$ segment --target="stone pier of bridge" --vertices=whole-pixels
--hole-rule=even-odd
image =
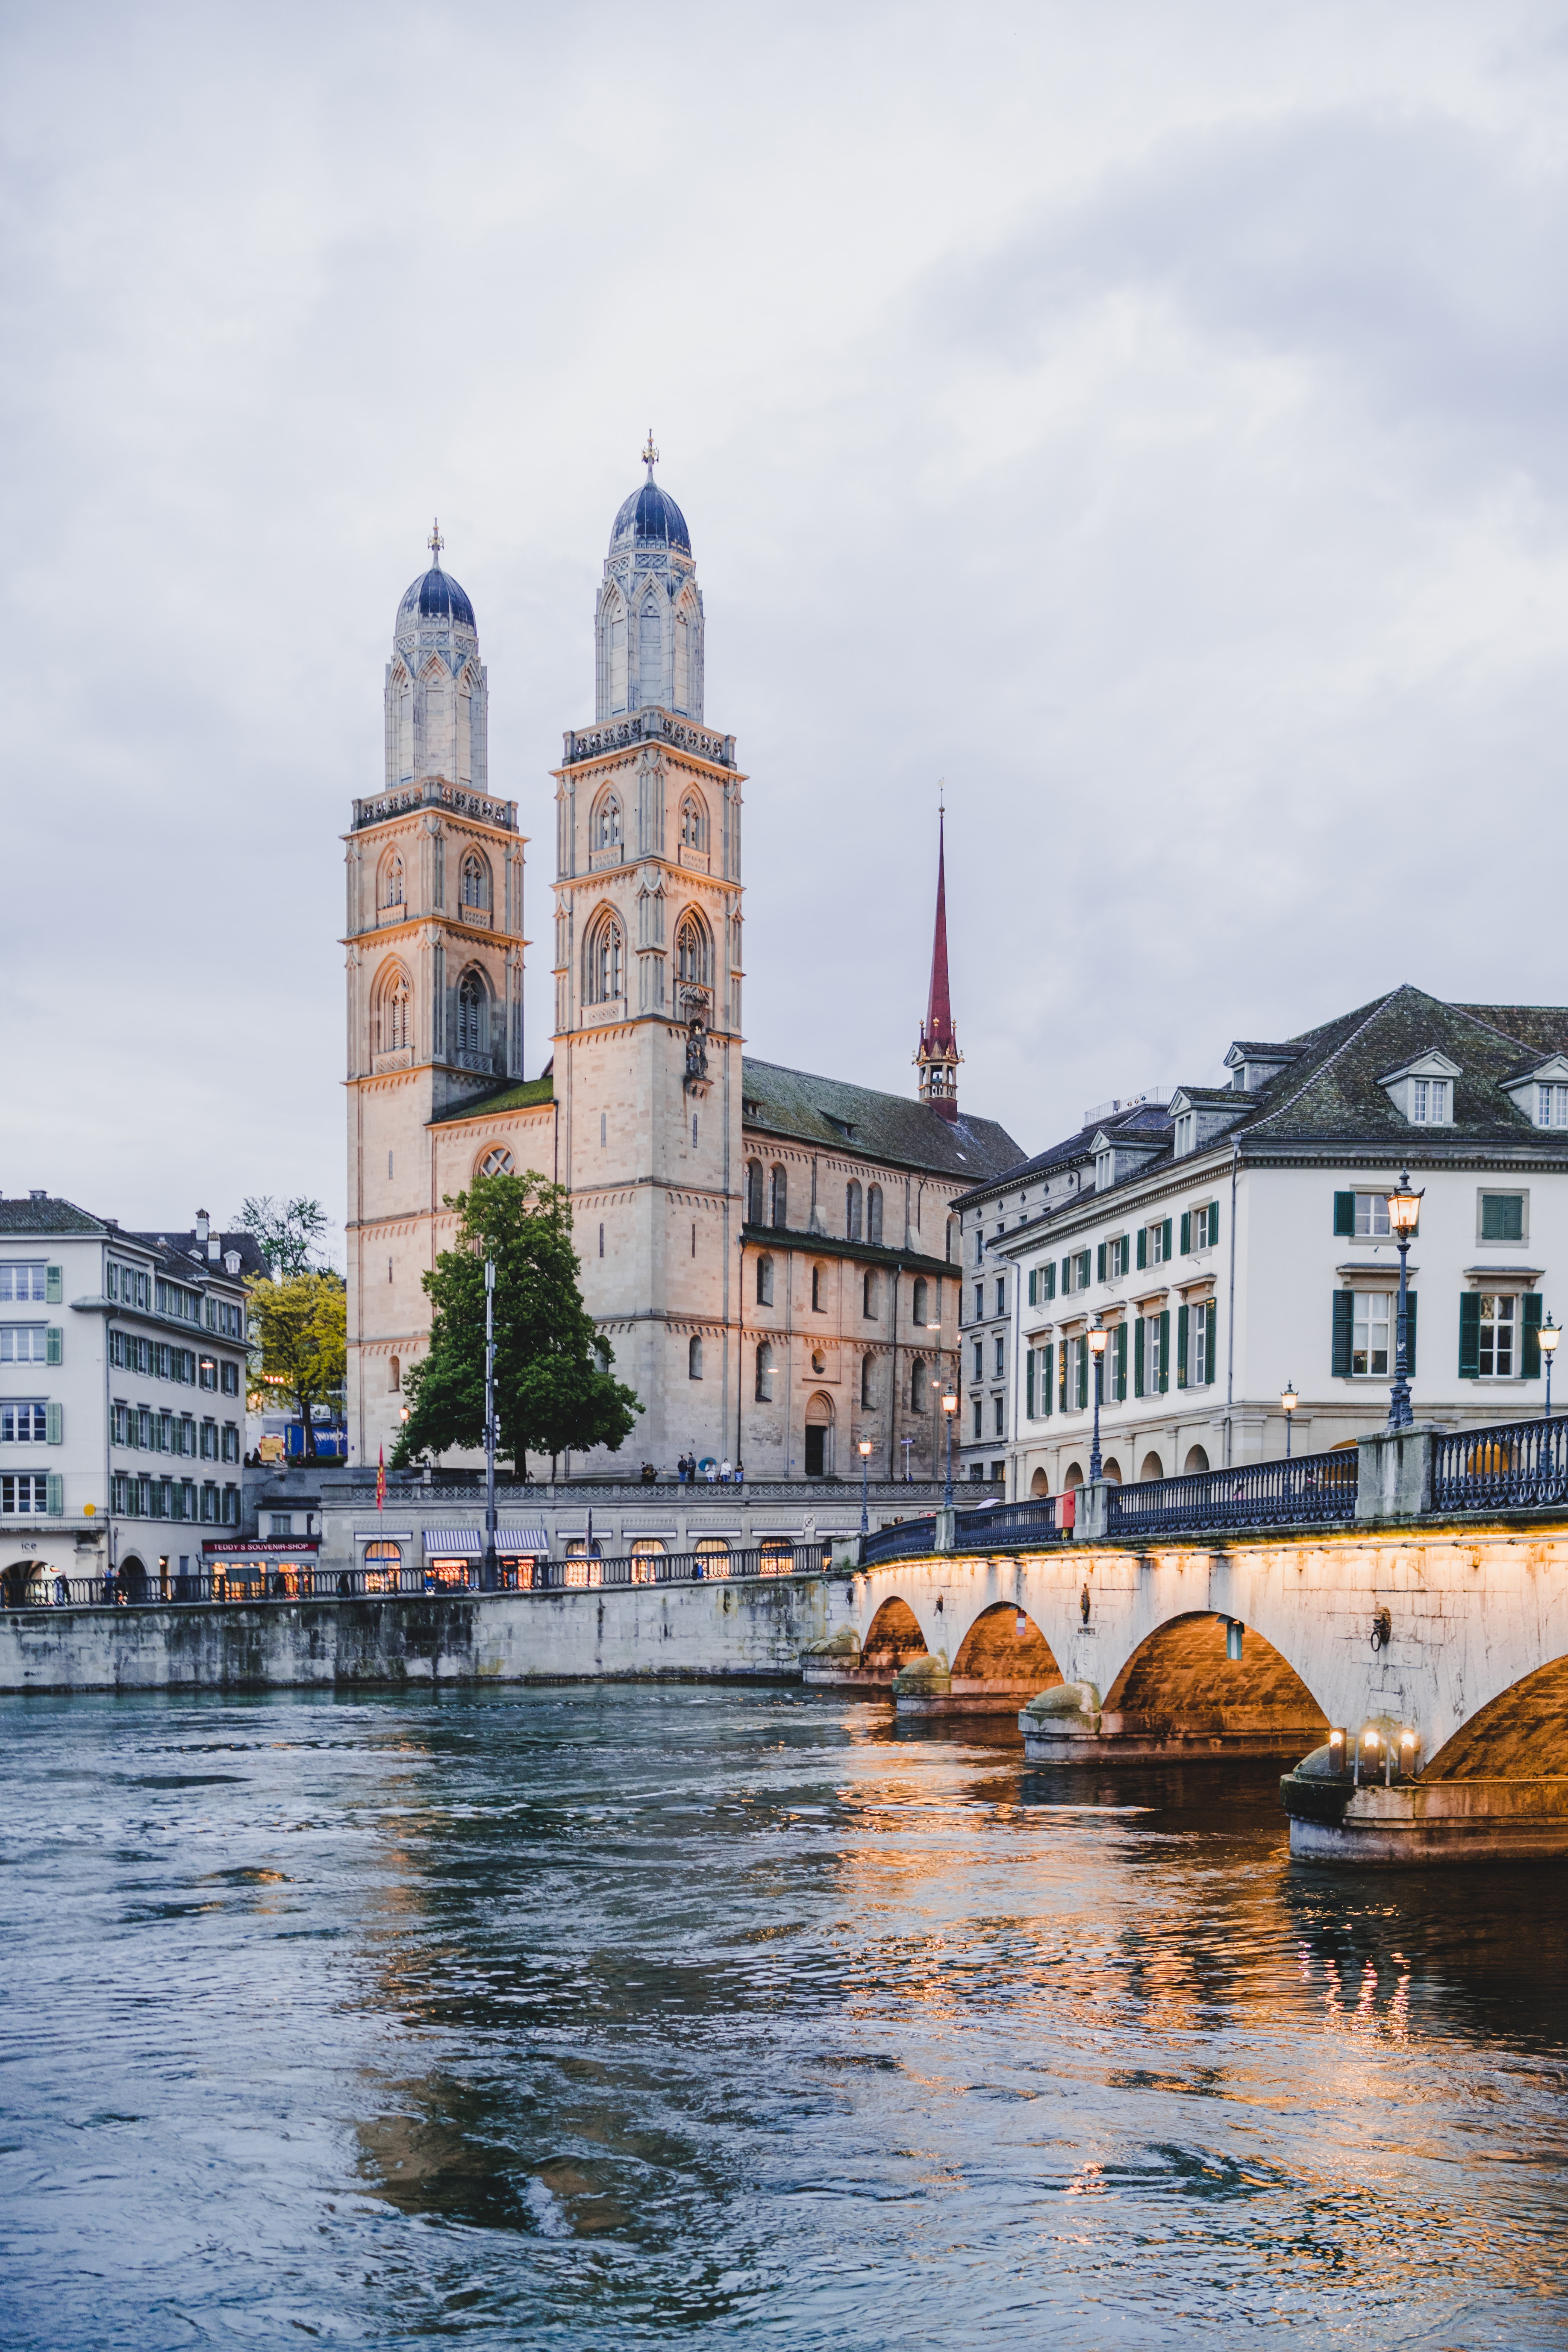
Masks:
[[[888,1694],[901,1712],[1016,1711],[1030,1759],[1055,1763],[1278,1755],[1295,1768],[1281,1781],[1293,1853],[1304,1858],[1382,1864],[1568,1853],[1568,1513],[1551,1522],[1343,1528],[1149,1544],[1061,1543],[992,1555],[933,1554],[889,1560],[835,1580],[828,1626],[803,1660],[808,1684]]]

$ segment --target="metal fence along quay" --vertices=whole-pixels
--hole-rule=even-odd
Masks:
[[[1128,1535],[1280,1524],[1307,1525],[1354,1518],[1358,1495],[1358,1454],[1353,1449],[1287,1458],[1108,1489],[1107,1533]]]

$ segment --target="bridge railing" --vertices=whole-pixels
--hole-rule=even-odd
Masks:
[[[983,1549],[1024,1542],[1033,1546],[1042,1543],[1070,1540],[1070,1530],[1058,1529],[1056,1499],[1043,1498],[984,1507],[963,1515],[955,1532],[955,1548],[961,1550]]]
[[[1234,1468],[1110,1487],[1106,1496],[1108,1533],[1129,1536],[1231,1527],[1321,1523],[1353,1519],[1356,1511],[1359,1465],[1356,1451],[1350,1449],[1241,1465]]]
[[[867,1535],[863,1541],[862,1559],[867,1565],[889,1559],[928,1554],[935,1549],[936,1519],[932,1514],[882,1528]]]
[[[1437,1434],[1433,1440],[1432,1509],[1437,1511],[1547,1507],[1568,1502],[1568,1421],[1537,1419]]]

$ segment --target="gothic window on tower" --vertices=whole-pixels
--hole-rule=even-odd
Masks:
[[[693,1336],[689,1341],[689,1379],[698,1381],[703,1378],[702,1342],[700,1336]]]
[[[507,1148],[497,1146],[484,1153],[478,1165],[477,1174],[489,1177],[514,1173],[514,1159]]]
[[[847,1188],[846,1220],[846,1237],[852,1241],[860,1240],[862,1234],[862,1188],[858,1181],[851,1180]]]
[[[760,1162],[754,1160],[748,1161],[746,1171],[746,1221],[754,1225],[761,1225],[763,1218],[763,1172]]]
[[[917,1414],[926,1412],[930,1408],[929,1377],[928,1368],[923,1359],[916,1358],[912,1366],[910,1381],[910,1412]]]
[[[678,983],[704,987],[710,984],[711,969],[710,944],[705,923],[696,910],[689,910],[681,919],[677,929],[675,945]]]
[[[863,1409],[872,1409],[877,1402],[875,1388],[875,1360],[869,1353],[861,1359],[860,1402]]]
[[[618,924],[609,912],[602,908],[590,926],[584,948],[584,990],[585,1001],[592,1004],[614,1003],[622,994],[622,937]]]
[[[606,691],[608,712],[614,714],[624,711],[626,706],[626,621],[625,609],[618,596],[612,591],[606,601],[605,611],[605,639],[606,654]]]
[[[928,1286],[925,1278],[917,1276],[912,1286],[911,1309],[911,1319],[916,1328],[925,1328],[928,1318]]]
[[[402,856],[395,852],[385,862],[383,871],[382,905],[386,908],[400,907],[405,904],[405,876]]]
[[[812,1308],[814,1312],[826,1312],[826,1269],[820,1265],[813,1265],[811,1278],[811,1290]]]
[[[771,1402],[773,1398],[773,1352],[770,1343],[763,1341],[757,1346],[755,1357],[755,1381],[754,1391],[756,1401]]]
[[[674,616],[674,703],[676,709],[684,714],[690,709],[690,631],[689,612],[684,603]]]
[[[398,966],[393,966],[384,977],[380,996],[379,1019],[379,1050],[383,1055],[406,1050],[410,1043],[412,1010],[412,988],[407,974]]]
[[[618,847],[622,842],[622,814],[618,798],[612,793],[601,799],[595,811],[593,823],[592,845],[596,852]]]
[[[772,1172],[771,1223],[775,1229],[786,1229],[788,1224],[788,1183],[787,1171],[781,1166],[775,1166]]]
[[[883,1236],[883,1195],[881,1187],[873,1183],[868,1189],[867,1199],[867,1239],[871,1244],[880,1245]]]
[[[771,1306],[773,1302],[773,1260],[770,1255],[762,1254],[756,1261],[755,1294],[758,1304]]]
[[[483,982],[476,972],[470,971],[463,975],[457,992],[456,1045],[459,1055],[480,1056],[487,1050],[488,997]]]
[[[463,859],[461,867],[460,894],[462,907],[473,908],[487,908],[489,903],[489,879],[486,864],[477,853],[469,852]]]
[[[638,617],[639,707],[662,704],[662,641],[660,614],[651,593],[643,603]]]
[[[875,1270],[868,1270],[863,1276],[863,1317],[867,1319],[877,1320],[879,1314],[879,1280]]]
[[[682,846],[699,853],[706,851],[708,845],[708,820],[702,804],[695,794],[688,793],[682,802],[680,812],[680,838]]]

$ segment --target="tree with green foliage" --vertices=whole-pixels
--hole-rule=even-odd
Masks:
[[[282,1398],[302,1419],[304,1458],[317,1459],[313,1430],[313,1407],[342,1400],[346,1378],[346,1285],[333,1269],[320,1272],[300,1272],[279,1281],[258,1276],[247,1285],[252,1338],[250,1385],[265,1398]]]
[[[237,1227],[253,1234],[271,1273],[289,1278],[311,1271],[311,1261],[331,1224],[321,1202],[301,1196],[283,1202],[268,1195],[245,1199],[237,1221]]]
[[[404,1377],[409,1416],[392,1460],[395,1467],[453,1446],[481,1448],[484,1443],[485,1259],[495,1260],[495,1394],[498,1451],[526,1478],[527,1454],[619,1448],[643,1408],[635,1392],[611,1377],[612,1352],[582,1304],[567,1192],[530,1173],[476,1176],[468,1191],[443,1202],[461,1219],[456,1243],[422,1278],[434,1309],[429,1350]]]

